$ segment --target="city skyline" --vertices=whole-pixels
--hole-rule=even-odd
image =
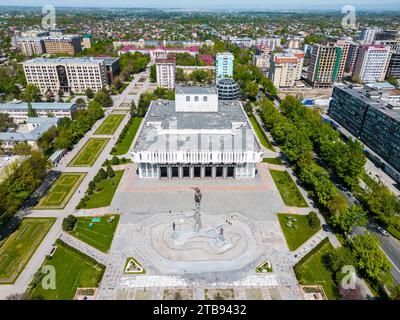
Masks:
[[[211,9],[236,10],[240,9],[263,10],[335,10],[340,9],[344,6],[349,4],[360,10],[400,10],[400,3],[397,1],[389,0],[383,1],[378,4],[374,1],[366,0],[355,0],[350,3],[344,0],[330,0],[322,2],[313,0],[303,1],[300,6],[299,1],[293,0],[285,0],[278,3],[274,1],[270,1],[250,0],[245,2],[241,0],[233,0],[231,1],[221,0],[217,2],[209,0],[206,0],[201,2],[190,0],[183,2],[175,0],[166,2],[158,0],[144,1],[132,1],[128,3],[126,1],[116,0],[111,2],[104,0],[87,0],[84,4],[80,1],[76,0],[72,0],[68,1],[64,0],[42,1],[17,0],[13,2],[13,6],[35,6],[52,5],[62,7],[85,7],[134,8],[159,8],[198,9]],[[1,0],[0,6],[7,6],[10,4],[5,1]]]

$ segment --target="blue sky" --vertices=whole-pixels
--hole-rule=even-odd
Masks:
[[[308,10],[313,9],[317,10],[322,9],[340,9],[342,6],[350,4],[356,7],[356,9],[383,10],[400,10],[400,1],[398,0],[323,0],[266,0],[83,0],[12,0],[0,0],[0,5],[18,5],[41,6],[46,4],[50,4],[56,6],[68,6],[117,7],[127,7],[182,8],[199,8],[222,9],[268,9],[272,10],[283,9],[299,9]]]

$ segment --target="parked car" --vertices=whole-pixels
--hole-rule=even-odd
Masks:
[[[388,235],[389,237],[389,234],[386,230],[381,227],[377,227],[378,232],[382,234],[382,235],[387,237]]]

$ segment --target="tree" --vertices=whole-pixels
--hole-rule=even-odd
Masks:
[[[108,178],[111,178],[115,176],[115,173],[111,166],[109,166],[111,165],[107,166],[107,172]]]
[[[18,155],[28,156],[31,152],[32,151],[32,147],[26,142],[22,142],[17,144],[13,147],[13,149],[12,153]]]
[[[62,229],[67,232],[73,230],[77,221],[77,219],[76,217],[72,215],[68,215],[67,217],[63,219],[62,225]]]
[[[114,156],[113,157],[111,161],[112,165],[118,165],[120,163],[120,159],[118,157]]]
[[[130,105],[130,114],[132,117],[136,116],[137,109],[136,105],[134,101],[132,101]]]
[[[28,111],[27,113],[28,117],[37,117],[37,113],[35,109],[33,109],[32,105],[29,101],[28,103]]]
[[[332,271],[336,283],[339,284],[342,278],[347,274],[341,271],[344,266],[355,266],[355,260],[353,255],[349,248],[343,246],[338,248],[333,249],[328,252],[323,256],[323,260],[328,269]]]
[[[95,94],[94,100],[104,107],[110,107],[113,105],[113,101],[108,91],[104,89]]]
[[[107,179],[108,175],[106,171],[102,168],[101,168],[98,173],[98,176],[100,179],[101,180]]]
[[[298,162],[300,159],[312,151],[313,147],[312,143],[308,137],[308,135],[305,130],[300,130],[296,129],[289,133],[283,147],[285,154],[290,161],[294,163]]]
[[[345,235],[350,235],[353,230],[356,226],[365,226],[367,222],[367,218],[365,213],[361,206],[357,205],[353,205],[348,208],[341,213],[335,215],[332,219],[332,225],[340,229]]]
[[[391,75],[387,78],[387,81],[394,86],[397,87],[399,86],[399,80],[395,77]]]
[[[332,216],[338,214],[339,214],[345,210],[348,206],[347,200],[346,199],[343,195],[338,192],[327,202],[326,206]]]
[[[86,96],[90,99],[92,99],[94,97],[94,93],[91,88],[87,88],[85,91]]]
[[[321,223],[319,218],[318,217],[317,213],[313,211],[311,211],[307,216],[307,218],[309,225],[312,229],[319,229]]]
[[[86,103],[84,99],[82,98],[78,98],[75,103],[76,103],[77,108],[84,108],[86,107]]]
[[[16,124],[14,123],[13,118],[8,115],[10,114],[4,113],[0,113],[0,132],[4,132],[6,131],[10,128],[16,128]]]
[[[365,277],[369,278],[374,284],[378,285],[382,285],[389,281],[390,277],[390,271],[392,268],[391,264],[384,253],[381,249],[376,239],[373,235],[369,234],[359,235],[354,237],[351,242],[351,249],[355,259],[357,268],[363,273]]]
[[[156,66],[157,65],[153,64],[150,69],[150,80],[152,83],[156,83],[157,81],[157,75]]]
[[[22,97],[22,100],[26,102],[35,102],[40,101],[40,89],[36,86],[32,84],[28,84],[26,87]]]

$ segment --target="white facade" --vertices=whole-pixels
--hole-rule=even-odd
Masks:
[[[86,58],[64,58],[46,59],[40,58],[27,61],[23,63],[24,70],[27,82],[38,86],[42,94],[50,90],[55,94],[60,89],[66,92],[72,91],[76,93],[84,93],[87,88],[91,89],[95,92],[99,91],[107,85],[107,75],[104,60],[100,59]]]
[[[254,55],[253,58],[253,64],[259,68],[262,69],[269,69],[270,67],[270,56],[268,55]]]
[[[29,57],[35,55],[40,55],[44,53],[45,51],[44,42],[42,38],[38,37],[24,37],[22,38],[17,38],[17,46],[21,51],[23,54]]]
[[[379,45],[363,45],[359,50],[358,56],[355,65],[353,73],[353,77],[357,77],[361,81],[365,83],[370,82],[384,81],[390,58],[390,47]]]
[[[147,179],[172,178],[254,178],[256,174],[256,164],[262,161],[263,154],[241,104],[239,101],[218,101],[215,89],[202,87],[177,87],[175,101],[169,101],[161,100],[152,102],[139,130],[138,137],[131,153],[134,162],[138,164],[138,177]],[[198,97],[198,102],[194,98]]]
[[[156,61],[157,86],[161,87],[169,89],[173,89],[175,87],[176,73],[176,65],[175,61],[172,57],[168,58],[167,55],[163,55],[165,56],[160,56]]]
[[[362,44],[372,44],[374,41],[377,33],[381,31],[381,29],[375,28],[363,28],[361,31],[359,39]]]
[[[259,46],[267,46],[274,50],[277,48],[281,47],[281,37],[275,36],[274,37],[262,38],[260,38],[256,39],[256,45]]]
[[[45,103],[31,103],[32,108],[36,111],[38,118],[47,118],[50,114],[57,118],[62,118],[66,117],[72,119],[73,114],[76,112],[76,105],[73,103]],[[22,102],[13,102],[9,103],[0,104],[0,113],[7,113],[11,117],[12,117],[15,123],[19,123],[24,122],[28,120],[28,103]]]
[[[218,112],[218,95],[215,89],[211,89],[205,88],[205,90],[201,90],[197,92],[196,90],[192,91],[188,90],[182,91],[178,89],[175,96],[176,112]]]

